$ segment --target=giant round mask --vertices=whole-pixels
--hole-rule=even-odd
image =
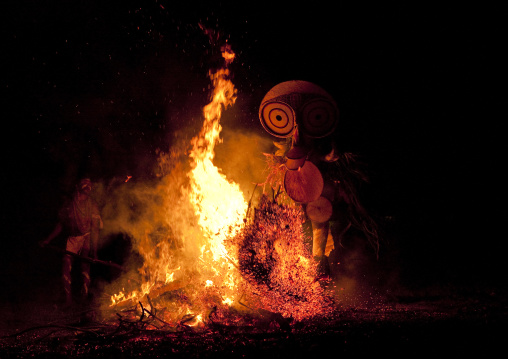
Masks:
[[[332,133],[335,129],[337,125],[339,115],[337,105],[331,96],[324,90],[320,87],[312,83],[305,81],[286,81],[275,86],[264,96],[259,109],[259,114],[260,120],[265,130],[273,136],[284,138],[292,136],[298,127],[298,134],[314,138],[322,138]]]

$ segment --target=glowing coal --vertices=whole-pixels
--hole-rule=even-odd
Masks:
[[[316,278],[316,268],[308,250],[305,246],[304,232],[302,225],[305,218],[301,209],[295,206],[281,205],[270,200],[265,196],[256,210],[254,218],[235,239],[239,247],[240,269],[245,279],[247,291],[257,297],[258,304],[265,309],[299,320],[314,316],[330,314],[332,308],[332,298],[327,295]]]

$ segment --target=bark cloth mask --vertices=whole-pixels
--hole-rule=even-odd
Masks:
[[[322,138],[327,136],[333,132],[337,125],[339,116],[337,105],[331,96],[324,90],[320,87],[312,83],[305,81],[287,81],[274,86],[265,96],[262,101],[259,110],[260,121],[267,132],[274,136],[284,138],[292,136],[296,134],[307,136],[313,138]]]

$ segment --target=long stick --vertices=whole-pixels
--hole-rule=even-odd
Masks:
[[[81,260],[96,264],[100,264],[116,268],[123,271],[127,272],[126,268],[116,263],[109,261],[105,261],[97,259],[95,259],[85,256],[80,255],[76,253],[68,251],[64,249],[55,246],[49,245],[48,245],[44,247],[46,247],[52,249],[61,253],[70,255]]]

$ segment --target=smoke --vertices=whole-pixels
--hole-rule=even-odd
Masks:
[[[140,179],[123,177],[113,179],[108,183],[97,183],[95,187],[95,193],[102,208],[102,216],[104,221],[103,236],[109,236],[120,233],[125,233],[135,239],[140,238],[153,231],[164,229],[170,230],[172,234],[177,235],[189,232],[188,228],[181,229],[177,227],[185,227],[185,223],[191,223],[195,220],[191,206],[185,200],[182,194],[188,183],[187,175],[190,169],[190,162],[187,156],[188,143],[184,143],[188,136],[183,136],[166,152],[159,150],[157,156],[153,161],[157,167],[152,170],[157,175],[151,179],[144,177]],[[263,153],[271,150],[272,143],[270,139],[247,131],[229,130],[225,129],[222,133],[223,142],[216,146],[216,155],[214,163],[230,181],[238,183],[247,201],[251,196],[256,184],[264,181],[264,175],[265,165]]]
[[[129,273],[119,278],[114,283],[103,285],[102,290],[111,294],[122,290],[129,278],[135,278],[140,282],[164,282],[168,274],[179,268],[178,276],[182,278],[188,275],[200,254],[200,250],[204,242],[203,234],[197,223],[197,216],[188,196],[190,182],[188,175],[191,169],[191,159],[188,155],[195,128],[189,127],[174,132],[170,147],[166,150],[158,150],[154,158],[148,160],[155,165],[150,171],[152,175],[114,178],[108,182],[100,182],[94,185],[95,197],[99,203],[104,224],[101,234],[102,246],[108,246],[112,240],[120,235],[130,241],[132,250],[128,258],[124,258],[125,266],[129,267]],[[214,163],[230,182],[238,183],[246,201],[251,199],[257,183],[263,182],[265,165],[263,153],[271,150],[272,143],[270,139],[246,130],[226,130],[221,133],[222,142],[217,145]]]
[[[133,178],[127,182],[114,179],[105,189],[104,198],[105,202],[102,211],[104,221],[103,236],[107,238],[119,233],[126,234],[133,242],[133,247],[138,250],[147,246],[146,238],[155,238],[164,234],[167,240],[175,242],[183,240],[184,234],[194,232],[190,226],[195,220],[190,204],[185,201],[182,190],[187,186],[186,170],[189,166],[184,162],[180,162],[174,157],[175,152],[164,153],[160,151],[158,165],[166,169],[159,168],[159,171],[170,171],[163,175],[151,179],[143,178],[139,180]]]
[[[223,129],[222,134],[223,142],[215,147],[216,154],[215,161],[215,165],[221,169],[228,179],[238,183],[247,201],[251,196],[256,184],[263,183],[266,179],[266,166],[264,153],[271,152],[273,148],[273,143],[271,139],[247,130],[237,130]]]
[[[378,258],[376,253],[370,245],[368,241],[359,231],[351,230],[340,238],[337,234],[340,229],[340,223],[332,223],[332,232],[335,236],[334,248],[329,255],[329,260],[335,294],[343,307],[368,308],[385,301],[398,286],[398,270],[395,264],[395,258],[387,256],[387,252]]]

